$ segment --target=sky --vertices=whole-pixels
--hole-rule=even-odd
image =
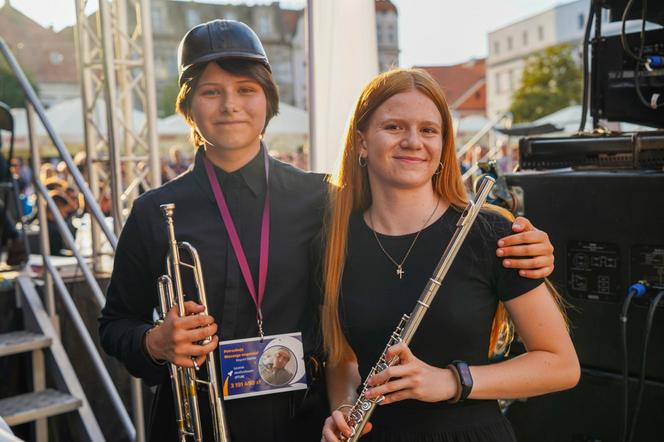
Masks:
[[[487,55],[487,33],[496,29],[550,8],[556,5],[566,3],[571,0],[392,0],[399,12],[399,26],[400,66],[409,67],[416,65],[443,65],[459,63],[472,58],[481,58]],[[44,26],[52,26],[57,30],[75,23],[75,0],[11,0],[12,5]],[[221,0],[206,0],[205,3],[245,3],[250,4],[271,3],[271,0]],[[282,7],[297,8],[303,7],[305,0],[285,0],[281,1]],[[88,0],[92,10],[96,9],[96,0]],[[1,5],[7,0],[0,0]]]

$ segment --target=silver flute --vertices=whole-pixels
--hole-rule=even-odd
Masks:
[[[215,442],[230,442],[230,436],[222,401],[219,395],[219,384],[213,351],[206,355],[205,365],[208,374],[207,380],[199,379],[197,373],[199,369],[193,356],[194,368],[181,367],[170,362],[169,369],[174,399],[179,442],[185,442],[190,437],[197,442],[203,442],[198,390],[200,385],[206,385],[209,402]],[[160,309],[160,318],[157,322],[162,323],[170,309],[177,304],[179,317],[186,316],[184,305],[185,301],[181,275],[181,267],[192,270],[197,291],[197,301],[204,306],[204,314],[208,314],[208,310],[201,263],[196,249],[188,242],[176,242],[173,219],[175,204],[164,204],[160,206],[167,224],[169,245],[170,249],[166,259],[167,274],[158,278]],[[180,249],[189,255],[192,264],[180,260]],[[198,343],[202,345],[209,343],[213,338],[209,337]]]
[[[441,284],[496,181],[492,177],[484,176],[477,191],[475,199],[469,202],[457,223],[455,232],[447,246],[433,274],[419,298],[411,314],[404,314],[396,328],[391,335],[378,361],[373,367],[362,386],[361,394],[350,410],[346,420],[351,429],[351,436],[347,439],[341,435],[341,440],[355,442],[359,439],[366,424],[372,416],[376,406],[382,401],[382,397],[371,399],[367,398],[365,394],[372,387],[367,384],[367,379],[400,362],[397,356],[387,360],[387,352],[390,347],[402,342],[409,344],[439,289]]]

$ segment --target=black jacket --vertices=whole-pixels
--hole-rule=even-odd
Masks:
[[[165,258],[168,250],[166,225],[159,204],[175,203],[174,225],[178,241],[187,241],[197,249],[202,262],[209,312],[219,325],[220,341],[258,336],[256,310],[241,273],[211,190],[203,163],[204,151],[200,147],[192,169],[170,182],[141,196],[135,203],[119,239],[112,276],[100,322],[100,338],[104,350],[124,363],[131,374],[142,379],[149,385],[159,385],[153,406],[150,429],[150,440],[175,440],[175,421],[167,367],[154,364],[142,350],[143,335],[153,325],[154,309],[158,306],[157,277],[165,273]],[[263,305],[265,335],[302,331],[305,357],[321,354],[322,342],[319,326],[320,286],[318,277],[320,266],[320,235],[327,191],[324,175],[304,172],[270,157],[269,170],[271,232],[266,287]],[[229,401],[225,403],[233,441],[307,440],[311,437],[320,437],[320,427],[327,410],[323,395],[318,395],[325,386],[319,381],[311,391],[276,394]],[[261,151],[249,164],[231,174],[215,168],[254,278],[257,282],[261,216],[266,189],[263,154]],[[185,288],[194,286],[186,271],[182,277]],[[301,408],[305,395],[309,406]],[[301,425],[303,416],[309,425]]]

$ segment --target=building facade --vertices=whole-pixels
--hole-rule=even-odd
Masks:
[[[262,41],[272,67],[274,77],[279,87],[281,101],[303,109],[307,107],[307,59],[305,49],[305,10],[282,9],[277,1],[267,5],[219,4],[171,0],[151,0],[151,7],[157,91],[158,96],[177,76],[177,61],[175,55],[179,41],[186,31],[197,24],[220,18],[242,21],[254,29]],[[397,8],[388,0],[375,0],[380,71],[385,70],[398,65],[398,57]]]
[[[80,96],[80,87],[79,83],[73,32],[56,32],[51,29],[43,27],[13,7],[9,1],[5,1],[4,5],[0,8],[0,32],[25,73],[38,85],[38,92],[43,104],[47,107],[62,101]]]
[[[394,4],[387,0],[375,0],[376,24],[377,39],[379,66],[379,71],[383,72],[392,68],[399,66],[398,24],[398,11]]]
[[[490,32],[488,36],[488,53],[486,74],[487,88],[487,115],[491,117],[509,109],[514,92],[518,89],[526,62],[529,57],[550,46],[566,43],[578,47],[579,61],[581,54],[581,49],[590,4],[590,0],[577,0],[570,3],[562,4],[551,9]],[[607,19],[605,14],[603,21]]]
[[[279,87],[281,101],[303,109],[307,108],[307,55],[305,49],[305,10],[282,9],[277,1],[261,5],[205,3],[199,1],[151,0],[150,4],[153,32],[153,41],[157,97],[162,96],[167,88],[176,87],[178,69],[176,56],[178,44],[182,37],[191,27],[204,22],[220,18],[242,21],[254,29],[261,39],[271,64],[274,77]],[[73,27],[68,27],[59,32],[44,28],[12,7],[8,0],[0,10],[0,28],[6,41],[10,43],[17,59],[38,84],[41,98],[47,106],[72,98],[80,96]],[[399,65],[397,9],[389,0],[375,0],[376,26],[380,72]],[[135,21],[134,10],[129,10],[129,22]],[[92,15],[89,20],[96,21],[96,15]]]

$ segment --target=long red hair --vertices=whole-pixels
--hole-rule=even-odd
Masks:
[[[357,102],[347,130],[340,167],[337,175],[330,180],[333,185],[330,194],[330,211],[326,220],[326,244],[324,262],[324,300],[322,316],[322,324],[325,346],[329,363],[336,364],[348,357],[348,344],[342,331],[338,314],[339,293],[347,250],[348,227],[351,213],[365,210],[372,204],[367,170],[359,165],[358,159],[359,155],[357,133],[365,130],[372,115],[379,106],[394,95],[414,90],[421,92],[431,99],[438,109],[442,118],[443,147],[440,161],[445,165],[440,173],[432,177],[432,185],[435,193],[457,208],[464,208],[468,201],[465,188],[462,182],[460,170],[457,164],[452,119],[445,97],[437,82],[425,71],[418,69],[394,69],[377,76],[365,87]],[[491,343],[494,343],[503,323],[508,320],[504,307],[501,302],[498,308],[492,331]]]

